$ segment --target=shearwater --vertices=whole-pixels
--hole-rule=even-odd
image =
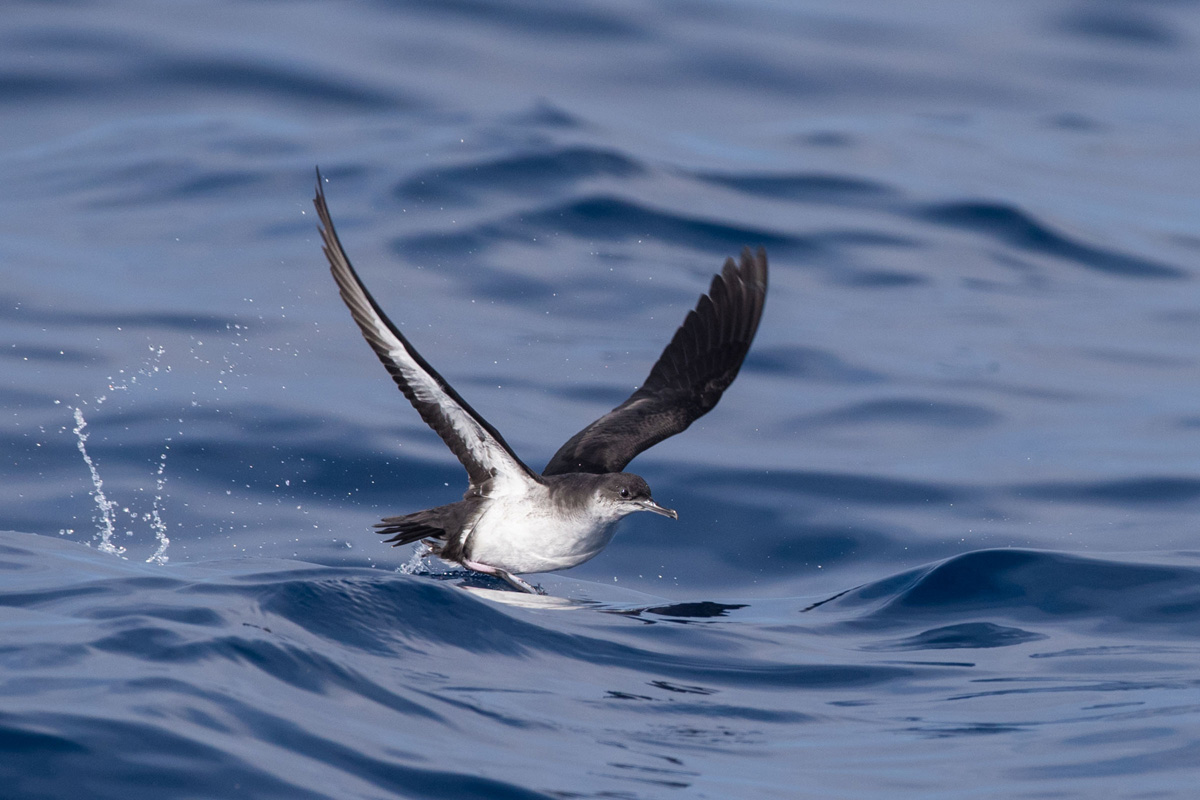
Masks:
[[[767,289],[767,261],[764,249],[742,251],[739,264],[729,258],[661,354],[644,383],[627,400],[574,435],[555,454],[540,476],[521,461],[497,430],[480,415],[426,361],[385,314],[355,272],[339,240],[326,203],[320,170],[314,199],[326,256],[342,297],[365,338],[410,403],[467,470],[469,485],[461,501],[386,519],[374,526],[396,547],[423,539],[434,555],[478,572],[493,575],[526,592],[539,592],[518,574],[567,570],[596,556],[611,540],[617,523],[631,512],[648,511],[678,519],[677,511],[656,504],[643,477],[621,471],[637,454],[683,430],[714,407],[738,373],[758,328]]]

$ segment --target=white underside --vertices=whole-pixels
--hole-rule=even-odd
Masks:
[[[598,516],[586,513],[568,517],[546,513],[545,509],[553,507],[545,486],[535,485],[520,496],[493,497],[483,508],[468,537],[468,549],[473,561],[513,573],[548,572],[570,568],[589,560],[603,550],[611,540],[621,515]]]

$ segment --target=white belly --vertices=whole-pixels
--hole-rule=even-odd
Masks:
[[[518,498],[494,498],[483,512],[468,538],[467,551],[472,560],[513,573],[546,572],[570,568],[593,558],[612,540],[617,520],[598,519],[583,515],[568,517],[540,513],[547,505],[527,496]]]

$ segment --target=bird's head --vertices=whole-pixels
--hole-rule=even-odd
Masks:
[[[595,489],[597,502],[603,507],[610,508],[618,517],[639,511],[649,511],[678,520],[677,511],[659,505],[652,498],[650,488],[644,479],[637,475],[626,473],[613,473],[604,476]]]

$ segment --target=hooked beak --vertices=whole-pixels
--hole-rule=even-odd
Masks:
[[[636,504],[640,510],[648,511],[672,518],[678,521],[678,513],[674,510],[659,505],[651,499],[637,501]]]

